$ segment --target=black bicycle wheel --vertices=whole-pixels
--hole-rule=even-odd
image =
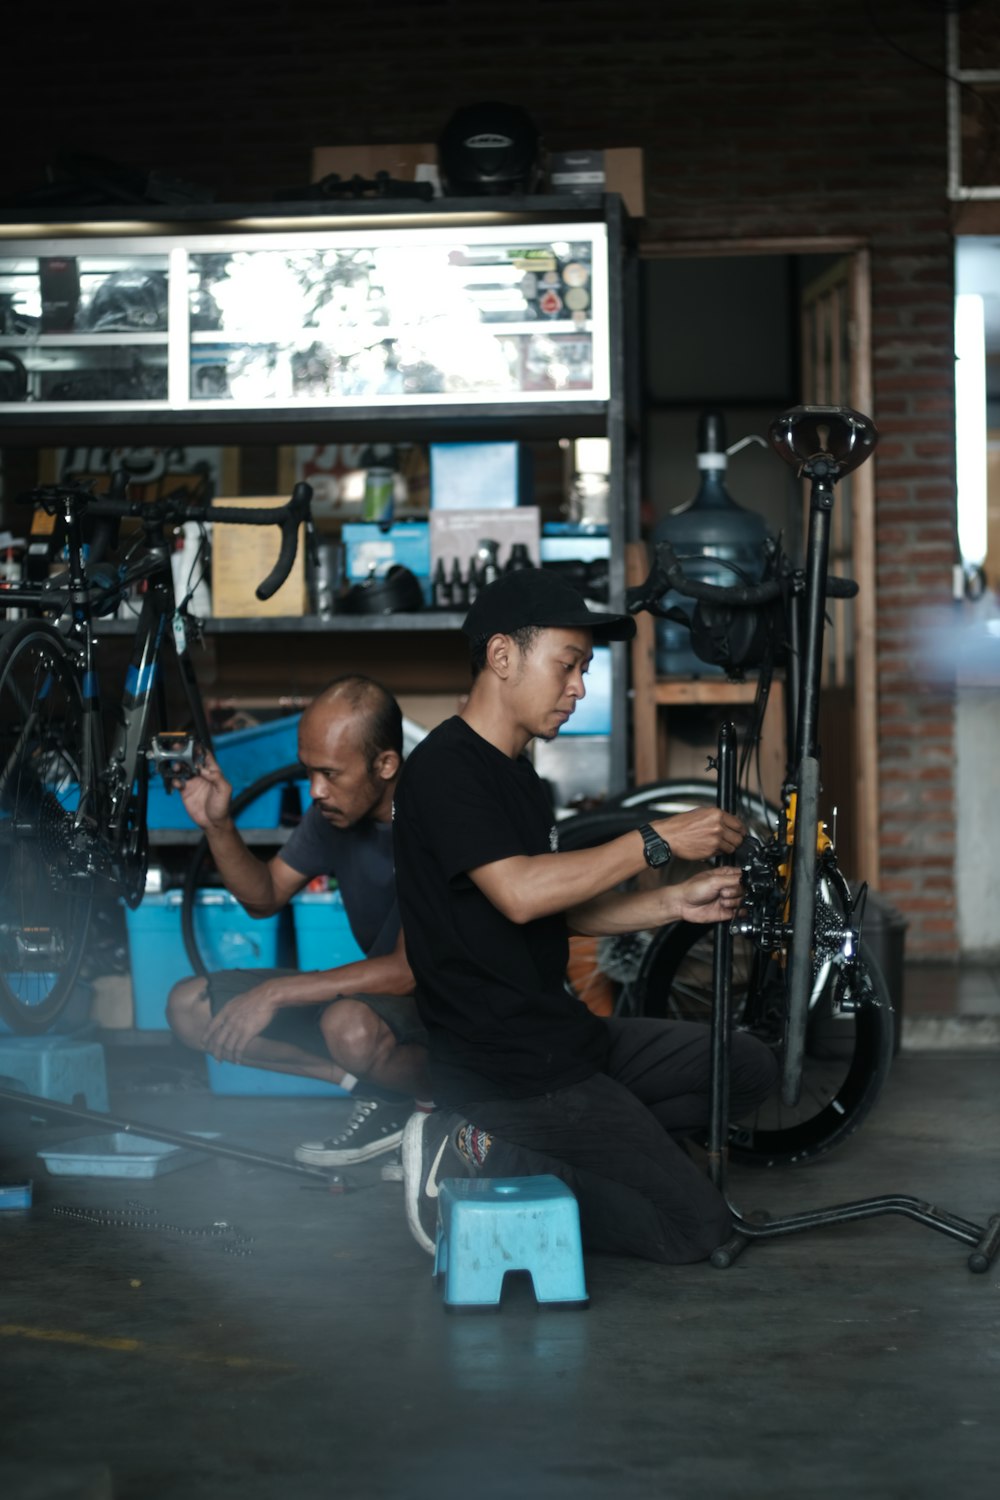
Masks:
[[[894,1021],[888,989],[865,942],[850,975],[828,962],[818,975],[806,1026],[800,1098],[794,1108],[784,1104],[779,1085],[752,1118],[730,1123],[729,1141],[732,1158],[760,1166],[787,1165],[812,1159],[836,1147],[859,1127],[877,1100],[890,1069],[893,1051]],[[650,947],[634,986],[643,1014],[710,1023],[712,1008],[713,978],[713,929],[684,923],[660,931]],[[785,970],[778,960],[755,949],[747,938],[733,938],[733,1012],[736,1025],[751,1031],[780,1055],[783,1046],[786,999]],[[816,912],[828,910],[835,921],[842,916],[843,902],[837,891],[821,878]]]
[[[79,824],[84,727],[81,693],[73,657],[55,629],[40,622],[28,622],[6,631],[0,640],[0,1016],[16,1032],[35,1033],[46,1030],[68,1002],[86,948],[95,881],[89,830]]]
[[[181,918],[182,935],[188,957],[196,974],[203,975],[209,971],[200,948],[194,919],[196,895],[201,885],[209,850],[208,840],[204,835],[195,847],[186,873],[182,899]],[[279,785],[301,782],[307,774],[301,764],[293,763],[276,769],[253,782],[232,800],[231,815],[236,818],[261,797]]]
[[[784,1104],[792,1110],[797,1106],[801,1094],[807,1022],[815,978],[815,912],[817,847],[819,812],[819,766],[815,757],[803,756],[796,776],[796,802],[791,866],[790,914],[791,938],[787,955],[787,1003],[785,1043],[783,1048],[781,1092]]]

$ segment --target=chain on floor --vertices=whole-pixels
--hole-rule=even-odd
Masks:
[[[160,1221],[158,1209],[143,1206],[136,1200],[127,1200],[123,1209],[56,1205],[51,1208],[52,1214],[100,1227],[133,1229],[213,1241],[221,1252],[238,1257],[252,1256],[254,1237],[235,1224],[222,1220],[200,1226],[186,1226]]]

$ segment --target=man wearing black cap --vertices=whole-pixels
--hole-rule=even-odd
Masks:
[[[745,833],[738,819],[712,807],[657,821],[595,849],[560,853],[546,795],[524,750],[533,738],[553,739],[581,699],[594,644],[631,638],[635,623],[628,617],[592,612],[573,587],[536,568],[505,575],[482,591],[462,625],[471,645],[473,685],[463,712],[435,729],[409,758],[396,791],[394,818],[396,876],[406,947],[428,1036],[436,1112],[411,1119],[402,1138],[408,1223],[419,1244],[432,1252],[439,1182],[446,1177],[555,1174],[569,1184],[579,1202],[585,1245],[677,1264],[704,1258],[730,1235],[730,1218],[724,1200],[676,1140],[706,1124],[709,1110],[709,1028],[693,1023],[595,1017],[565,986],[568,933],[616,934],[682,920],[708,923],[730,919],[741,903],[739,872],[730,868],[710,869],[682,883],[623,894],[619,884],[676,856],[698,861],[735,850]],[[764,1099],[775,1081],[775,1058],[760,1042],[737,1032],[731,1051],[731,1116],[737,1119]]]

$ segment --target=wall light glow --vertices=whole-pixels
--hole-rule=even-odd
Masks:
[[[987,432],[984,312],[983,297],[973,294],[960,294],[955,300],[957,502],[959,542],[963,563],[980,566],[987,553]]]

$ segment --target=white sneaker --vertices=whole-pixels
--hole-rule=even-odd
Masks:
[[[357,1100],[343,1132],[325,1141],[308,1141],[296,1148],[294,1154],[295,1160],[315,1166],[340,1166],[363,1162],[396,1149],[401,1144],[406,1116],[398,1104],[377,1100]]]
[[[408,1226],[418,1244],[429,1254],[434,1254],[437,1228],[439,1185],[444,1178],[476,1176],[472,1166],[455,1144],[457,1132],[465,1122],[459,1114],[436,1111],[415,1113],[407,1122],[402,1139],[402,1158],[404,1189]]]

